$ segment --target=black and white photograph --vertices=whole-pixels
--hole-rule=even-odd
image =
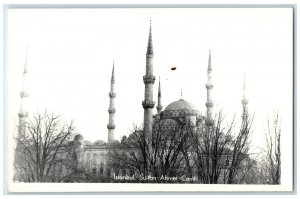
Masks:
[[[6,63],[4,73],[6,83],[6,130],[7,176],[9,192],[36,192],[177,191],[293,191],[293,99],[294,95],[293,50],[293,7],[232,7],[148,8],[144,7],[134,8],[98,7],[92,8],[24,8],[6,7],[6,50]]]

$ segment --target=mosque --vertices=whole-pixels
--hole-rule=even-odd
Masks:
[[[180,99],[171,103],[164,109],[161,103],[162,92],[161,91],[160,81],[159,80],[157,106],[153,98],[153,86],[156,80],[153,71],[154,68],[153,63],[154,56],[152,39],[151,22],[146,53],[146,72],[143,77],[143,81],[145,86],[144,93],[144,99],[142,102],[142,106],[144,110],[144,117],[143,128],[146,136],[147,135],[159,124],[163,126],[175,126],[180,123],[189,123],[193,126],[198,126],[204,123],[208,124],[213,122],[213,116],[212,118],[214,104],[211,95],[213,87],[212,76],[211,54],[209,50],[207,73],[207,81],[206,85],[207,94],[207,98],[205,103],[206,107],[206,114],[202,115],[196,106],[184,99]],[[79,134],[75,136],[73,141],[71,142],[74,147],[75,163],[78,167],[88,170],[95,175],[111,178],[113,170],[108,167],[108,159],[107,155],[109,151],[115,147],[117,147],[120,142],[114,139],[114,133],[116,126],[114,119],[114,115],[116,114],[115,103],[116,98],[115,81],[114,64],[113,64],[111,77],[109,97],[110,101],[108,110],[109,116],[107,127],[108,131],[108,141],[98,140],[92,143],[92,142],[85,140],[83,136]],[[24,85],[22,91],[20,92],[21,100],[21,107],[18,115],[19,117],[19,123],[22,129],[22,125],[28,116],[28,112],[25,111],[23,103],[28,98],[29,94],[24,88]],[[248,101],[245,96],[245,81],[244,84],[244,96],[242,100],[243,110],[242,118],[245,120],[248,113],[247,106]],[[25,65],[23,74],[23,78],[25,81],[27,73],[26,64]],[[156,114],[152,113],[154,108],[156,108],[157,112]]]

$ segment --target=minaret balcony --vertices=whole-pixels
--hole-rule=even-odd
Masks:
[[[109,129],[115,129],[116,124],[115,126],[115,124],[108,124],[107,127]]]
[[[163,108],[163,106],[162,105],[158,105],[157,107],[156,105],[156,109],[160,112]]]
[[[112,92],[109,92],[109,97],[111,98],[115,98],[116,97],[116,93]]]
[[[19,112],[18,115],[20,118],[24,117],[28,117],[28,112],[24,111],[26,112]]]
[[[211,101],[207,102],[206,103],[206,107],[211,108],[213,107],[214,103]]]
[[[155,76],[151,75],[144,75],[143,78],[144,83],[147,84],[154,84],[155,80]]]
[[[110,113],[115,113],[116,111],[116,109],[114,108],[109,108],[108,111]]]
[[[206,84],[206,88],[208,89],[212,89],[213,87],[213,85],[211,84]]]
[[[143,108],[154,108],[155,104],[155,101],[147,100],[145,100],[142,102]]]
[[[248,117],[248,113],[246,111],[241,115],[243,116],[241,116],[243,120],[246,120]]]
[[[247,99],[243,99],[241,100],[242,104],[248,104],[248,100]]]
[[[213,126],[214,122],[211,118],[207,118],[205,121],[205,125],[208,126]]]
[[[147,49],[146,58],[148,59],[152,59],[153,57],[153,50],[152,52],[148,52],[148,51]]]
[[[20,91],[20,96],[23,97],[28,97],[29,95],[27,92],[23,91],[21,93]]]

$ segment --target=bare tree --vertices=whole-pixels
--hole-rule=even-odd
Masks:
[[[133,131],[128,138],[124,136],[120,144],[116,147],[112,148],[108,155],[110,168],[117,174],[119,170],[130,170],[134,171],[138,175],[146,175],[147,166],[145,165],[147,161],[148,158],[147,153],[145,147],[145,141],[142,130],[136,126],[134,126],[134,130]]]
[[[208,122],[198,129],[198,130],[191,133],[192,139],[191,138],[193,148],[191,149],[193,160],[196,166],[196,174],[201,184],[202,183],[211,184],[215,184],[220,183],[220,176],[224,175],[224,172],[226,160],[230,154],[230,146],[232,139],[232,131],[234,122],[231,123],[228,129],[223,128],[223,119],[220,112],[217,118],[213,123]]]
[[[273,122],[269,122],[271,121],[269,119],[267,123],[267,128],[268,128],[265,134],[266,144],[265,156],[264,157],[262,161],[262,173],[263,183],[272,184],[280,184],[281,174],[281,129],[279,120],[279,116],[280,115],[276,114]]]
[[[15,161],[14,165],[15,169],[15,181],[30,182],[59,182],[76,172],[75,170],[74,161],[72,161],[72,150],[68,145],[70,137],[73,136],[75,129],[73,122],[67,123],[61,120],[61,116],[52,114],[45,113],[43,114],[39,114],[33,115],[32,119],[27,122],[24,129],[23,127],[16,138],[17,146],[15,152]]]
[[[241,172],[249,171],[253,165],[251,162],[251,159],[249,155],[250,143],[249,136],[253,119],[249,119],[249,115],[242,123],[239,132],[235,138],[232,143],[232,147],[230,159],[231,159],[231,164],[229,165],[228,184],[238,183],[239,182],[236,178],[241,176],[246,174]],[[247,168],[246,170],[244,169]]]
[[[213,123],[204,122],[204,118],[198,118],[196,125],[188,122],[181,122],[170,119],[165,119],[156,121],[151,133],[147,142],[151,144],[151,154],[149,154],[143,132],[142,128],[135,128],[133,132],[128,138],[124,137],[119,145],[112,150],[109,155],[111,167],[118,173],[122,170],[135,171],[136,176],[151,176],[155,178],[150,181],[160,182],[177,183],[185,182],[179,176],[184,176],[191,178],[197,176],[198,183],[214,184],[221,183],[238,183],[245,182],[254,183],[254,179],[251,181],[247,179],[253,171],[254,165],[254,161],[250,158],[249,151],[250,146],[249,135],[251,125],[247,122],[241,126],[238,133],[234,136],[234,119],[229,125],[225,125],[220,112],[217,118]],[[176,181],[166,181],[162,176],[175,177]],[[144,182],[149,182],[146,178]]]
[[[186,159],[188,155],[187,152],[188,145],[187,145],[189,137],[189,130],[193,127],[188,123],[174,123],[174,121],[167,119],[157,123],[152,132],[152,149],[151,166],[151,170],[154,176],[158,178],[156,182],[160,182],[161,180],[166,181],[164,176],[174,177],[183,175],[187,173],[186,168],[191,172],[191,167],[188,160]],[[177,180],[180,181],[180,179]]]
[[[124,137],[118,147],[115,147],[110,153],[109,158],[111,167],[116,171],[126,170],[135,172],[137,176],[141,177],[143,182],[148,182],[150,176],[153,177],[152,181],[158,182],[165,181],[165,179],[161,179],[162,176],[174,176],[180,175],[185,171],[184,166],[184,156],[182,155],[183,149],[188,137],[188,135],[183,125],[174,125],[168,120],[161,123],[160,122],[155,125],[149,137],[151,146],[151,154],[149,154],[142,129],[135,127],[132,134],[128,138]]]

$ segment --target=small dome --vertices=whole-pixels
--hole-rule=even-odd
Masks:
[[[117,145],[121,143],[117,140],[113,140],[109,143],[107,144],[112,145]]]
[[[89,141],[87,140],[83,142],[85,143],[83,144],[87,145],[91,145],[92,143]]]
[[[95,145],[105,145],[105,141],[101,140],[98,140],[93,143]]]
[[[80,141],[84,139],[82,135],[81,134],[77,134],[74,138],[75,141]]]

